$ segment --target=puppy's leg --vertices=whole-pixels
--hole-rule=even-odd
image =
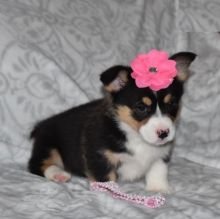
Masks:
[[[44,176],[48,179],[57,182],[66,182],[70,180],[71,176],[69,172],[64,171],[63,167],[63,163],[61,158],[60,155],[56,149],[52,150],[49,157],[42,162],[41,171],[42,171]]]
[[[106,154],[101,153],[97,153],[92,156],[86,162],[86,170],[87,168],[86,174],[89,180],[92,181],[106,182],[107,181],[116,181],[118,177],[116,171],[116,163],[110,161],[109,157],[106,156]]]
[[[172,190],[169,185],[168,182],[167,176],[168,174],[168,167],[166,163],[162,160],[157,160],[159,161],[154,162],[146,175],[146,187],[147,191],[160,192],[166,193],[170,193]]]
[[[117,171],[113,169],[111,170],[110,170],[104,174],[102,175],[98,175],[92,174],[87,172],[86,175],[89,181],[93,182],[96,181],[100,182],[113,181],[115,182],[117,180],[118,176],[116,172]]]
[[[107,176],[109,182],[110,181],[114,181],[115,182],[116,181],[118,177],[115,170],[111,170]]]

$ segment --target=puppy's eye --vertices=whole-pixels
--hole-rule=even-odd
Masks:
[[[135,106],[135,111],[139,113],[144,114],[148,112],[148,106],[147,106],[143,103],[142,102],[138,102]]]

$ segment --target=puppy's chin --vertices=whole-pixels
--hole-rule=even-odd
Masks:
[[[146,142],[147,143],[151,145],[151,146],[160,147],[166,146],[168,143],[172,142],[172,140],[162,140],[158,139],[157,141],[151,141],[144,139]]]

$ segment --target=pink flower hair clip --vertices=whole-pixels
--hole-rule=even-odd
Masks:
[[[131,67],[133,71],[130,76],[135,79],[135,84],[136,82],[137,87],[141,88],[150,87],[152,90],[157,91],[161,89],[167,88],[173,81],[174,77],[177,75],[176,62],[173,60],[169,60],[168,54],[164,51],[160,51],[153,49],[148,53],[146,54],[139,54],[131,63]]]

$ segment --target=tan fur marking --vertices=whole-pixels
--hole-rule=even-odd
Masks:
[[[175,118],[172,118],[172,119],[175,123],[180,117],[180,115],[182,107],[181,106],[182,104],[180,102],[179,107],[177,114]]]
[[[142,99],[143,103],[147,105],[148,106],[152,105],[152,100],[148,97],[143,97]]]
[[[142,120],[144,121],[139,121],[135,120],[132,116],[132,111],[129,107],[125,106],[119,106],[117,110],[117,113],[120,120],[126,123],[131,126],[131,127],[137,131],[141,128],[141,126],[145,124],[148,120],[149,119]]]
[[[47,158],[49,159],[44,160],[41,167],[42,172],[43,172],[49,167],[52,165],[56,165],[60,167],[63,167],[63,163],[61,157],[59,153],[56,149],[53,149],[51,152],[49,157]]]
[[[128,80],[127,76],[127,72],[126,71],[123,71],[119,72],[119,73],[116,79],[115,79],[116,81],[118,77],[120,81],[121,79],[125,84]],[[108,92],[112,92],[116,91],[120,89],[116,84],[112,83],[108,84],[110,85],[105,86],[105,88]]]
[[[177,77],[180,81],[184,81],[183,82],[187,80],[189,76],[186,72],[182,72],[180,71],[177,76]]]
[[[106,157],[110,164],[111,164],[115,167],[117,167],[119,165],[120,161],[119,156],[115,153],[110,150],[105,150],[104,153],[105,158]]]
[[[117,179],[117,176],[115,171],[111,171],[108,175],[108,180],[110,181],[114,181],[114,183]]]
[[[115,171],[113,170],[107,175],[107,179],[110,181],[116,181],[117,179],[117,175]],[[97,179],[89,173],[86,173],[86,175],[88,179],[90,182],[94,182],[98,180]]]
[[[110,83],[109,85],[105,86],[106,91],[111,92],[113,92],[115,90],[115,86],[114,85]]]
[[[171,94],[167,94],[164,98],[163,100],[165,104],[166,102],[166,104],[169,103],[171,101],[172,95]]]
[[[177,77],[179,80],[184,82],[185,81],[188,79],[190,73],[188,67],[189,69],[190,61],[189,63],[186,59],[185,62],[183,59],[183,61],[176,59],[177,63],[176,67],[178,72],[177,75]]]

